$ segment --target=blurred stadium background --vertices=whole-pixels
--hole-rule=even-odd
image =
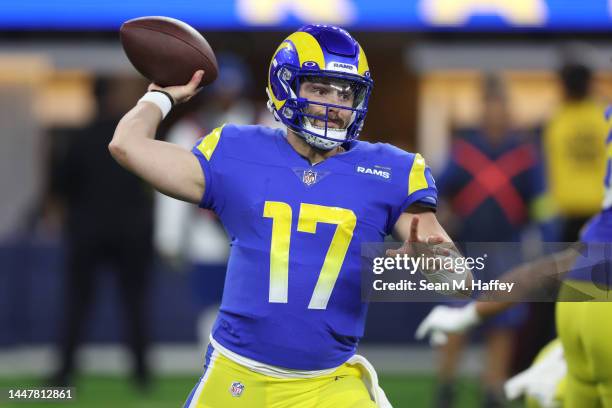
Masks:
[[[225,120],[271,123],[271,115],[265,111],[266,72],[271,54],[286,35],[308,21],[338,24],[352,32],[367,53],[375,84],[363,140],[388,142],[423,154],[436,174],[444,170],[455,131],[478,126],[484,108],[482,78],[495,72],[505,82],[512,127],[541,147],[542,131],[564,101],[558,73],[567,53],[593,71],[593,98],[603,107],[612,95],[612,43],[608,37],[612,27],[612,2],[607,0],[568,1],[564,0],[321,0],[129,1],[3,0],[0,4],[0,260],[0,387],[43,384],[53,377],[60,363],[58,345],[65,336],[67,289],[65,225],[67,207],[56,185],[70,186],[80,175],[58,171],[71,142],[70,131],[88,126],[97,114],[94,91],[100,80],[121,84],[120,100],[114,100],[115,106],[132,106],[147,86],[127,61],[119,44],[118,29],[123,21],[143,15],[166,15],[186,21],[202,32],[221,59],[222,82],[196,100],[172,112],[160,131],[161,138],[187,138],[187,146],[193,141],[186,127],[190,123],[208,131]],[[192,231],[165,226],[175,215],[185,224],[185,211],[149,193],[155,212],[155,254],[143,284],[147,298],[146,320],[152,381],[145,391],[126,381],[131,371],[129,353],[124,345],[126,317],[115,277],[104,264],[96,277],[93,301],[84,323],[76,382],[79,401],[66,407],[153,407],[180,406],[199,376],[203,360],[203,337],[219,291],[207,289],[209,275],[218,287],[226,251],[223,235],[209,214],[197,214],[203,236],[185,239]],[[432,305],[421,303],[372,304],[362,351],[380,372],[383,385],[396,407],[426,407],[434,405],[438,356],[427,344],[414,341],[414,328]],[[458,406],[472,407],[481,405],[482,345],[476,340],[461,361]],[[122,212],[122,199],[110,196],[107,207]],[[188,246],[201,242],[199,255]]]

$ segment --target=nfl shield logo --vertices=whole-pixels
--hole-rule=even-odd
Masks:
[[[233,397],[240,397],[244,390],[245,386],[240,382],[234,382],[231,384],[230,391]]]
[[[311,170],[304,170],[302,179],[303,183],[309,186],[313,185],[317,180],[317,173]]]

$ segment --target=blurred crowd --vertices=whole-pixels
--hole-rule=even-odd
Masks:
[[[459,129],[455,131],[450,155],[444,170],[436,179],[442,201],[441,217],[450,234],[457,242],[572,242],[578,240],[580,228],[600,209],[603,197],[603,178],[606,158],[604,146],[607,129],[603,113],[605,108],[592,95],[592,71],[582,62],[568,57],[560,68],[558,74],[563,93],[563,103],[541,130],[531,131],[514,127],[508,108],[508,96],[503,82],[495,75],[484,76],[482,83],[482,103],[484,107],[479,126],[473,129]],[[485,354],[483,369],[484,407],[504,407],[503,386],[510,375],[527,368],[540,349],[555,337],[553,303],[530,303],[513,308],[488,321],[482,330]],[[462,350],[468,340],[465,335],[453,335],[442,349],[438,372],[440,383],[436,396],[438,408],[453,407],[456,391],[456,373]],[[497,264],[488,266],[489,278],[498,278],[505,272],[524,261],[500,245],[499,253],[491,257]]]

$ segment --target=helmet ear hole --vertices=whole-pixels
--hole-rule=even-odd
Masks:
[[[283,116],[288,119],[291,120],[293,120],[295,113],[292,109],[288,107],[284,107],[283,110]]]
[[[290,83],[291,79],[292,79],[292,75],[291,71],[286,68],[282,68],[279,73],[279,75],[285,82]]]

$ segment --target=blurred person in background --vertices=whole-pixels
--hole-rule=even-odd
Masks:
[[[108,266],[114,273],[123,309],[122,316],[117,317],[124,320],[127,343],[133,359],[133,375],[138,387],[145,390],[151,379],[146,357],[149,340],[146,307],[152,257],[152,190],[135,176],[124,171],[107,153],[106,148],[116,125],[125,110],[131,106],[141,91],[142,83],[131,78],[104,78],[95,79],[94,91],[97,108],[96,116],[88,126],[64,132],[65,145],[54,149],[58,153],[52,162],[51,177],[51,200],[61,204],[67,253],[66,260],[66,283],[63,327],[59,347],[61,364],[49,382],[58,385],[72,384],[75,371],[75,353],[84,336],[100,276]]]
[[[577,240],[580,228],[595,214],[599,211],[604,191],[601,182],[605,168],[606,152],[603,148],[607,127],[603,114],[604,105],[595,100],[592,90],[592,70],[590,66],[595,56],[587,45],[574,43],[564,48],[560,53],[562,62],[558,75],[563,94],[562,104],[544,128],[543,139],[543,149],[546,166],[547,185],[550,199],[561,220],[561,231],[557,240],[564,242],[573,242]],[[513,365],[516,372],[528,367],[541,348],[557,335],[554,325],[555,308],[553,303],[534,303],[528,303],[529,312],[528,317],[517,333],[518,338],[530,340],[517,342],[516,359]]]
[[[544,136],[544,150],[546,157],[548,184],[552,198],[564,223],[562,242],[572,242],[577,240],[579,231],[589,218],[599,211],[603,193],[601,182],[605,167],[605,150],[601,148],[603,144],[607,128],[601,113],[604,109],[603,104],[598,103],[592,95],[592,71],[589,66],[588,49],[575,45],[563,50],[563,63],[559,71],[559,77],[563,93],[563,103],[545,127]]]
[[[480,299],[461,308],[438,306],[422,321],[417,330],[416,338],[431,337],[432,343],[444,342],[446,333],[463,333],[492,317],[539,293],[542,288],[557,287],[561,279],[563,283],[556,299],[556,324],[559,338],[542,349],[529,369],[513,377],[505,386],[506,393],[511,399],[525,394],[527,407],[540,407],[547,408],[563,406],[567,408],[612,407],[612,350],[610,346],[612,305],[609,301],[611,276],[612,206],[612,130],[609,130],[604,149],[607,157],[605,175],[603,179],[604,196],[600,211],[580,229],[580,243],[570,245],[562,250],[520,265],[504,274],[502,280],[506,282],[515,282],[520,288],[509,298],[500,293],[498,300]],[[612,107],[607,108],[605,115],[609,129],[612,124]]]
[[[487,75],[483,83],[483,113],[480,127],[466,132],[455,140],[452,147],[450,161],[437,182],[441,197],[446,200],[455,229],[453,233],[460,242],[519,242],[523,231],[529,223],[542,215],[535,212],[544,191],[544,185],[540,159],[534,145],[524,140],[523,136],[512,128],[505,86],[497,75]],[[484,407],[503,406],[502,386],[509,375],[512,356],[513,331],[523,318],[524,310],[514,309],[489,322],[484,332],[486,356],[483,383],[485,390]],[[440,383],[437,395],[437,407],[452,407],[455,399],[455,382],[459,360],[468,338],[460,334],[449,337],[449,341],[442,350],[438,374]],[[475,277],[488,280],[510,268],[518,259],[509,259],[508,252],[502,247],[492,256],[489,252],[487,271],[492,275]],[[496,248],[488,248],[491,253]]]
[[[222,294],[228,255],[229,242],[222,225],[212,211],[197,208],[185,202],[171,198],[160,193],[155,193],[155,246],[162,256],[176,266],[181,266],[186,260],[191,281],[191,285],[200,313],[197,330],[202,349],[208,344],[210,332],[215,321]],[[240,57],[233,54],[225,53],[218,56],[219,76],[215,82],[191,100],[196,109],[169,129],[166,140],[189,149],[203,136],[209,133],[215,128],[226,123],[245,125],[257,122],[257,106],[248,98],[251,87],[252,77],[248,67]],[[266,109],[266,117],[270,116]]]

